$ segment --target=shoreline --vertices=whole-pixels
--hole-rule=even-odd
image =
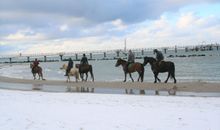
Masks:
[[[25,84],[40,85],[60,86],[69,87],[79,87],[98,88],[107,88],[112,89],[110,88],[119,89],[127,89],[146,90],[165,91],[171,92],[169,91],[182,92],[199,92],[204,93],[202,92],[213,93],[220,93],[220,83],[200,82],[182,82],[174,84],[175,83],[159,83],[141,82],[143,83],[139,82],[110,82],[102,81],[104,82],[97,81],[99,82],[93,82],[89,81],[85,82],[78,81],[77,83],[73,81],[70,83],[65,82],[67,81],[53,80],[40,80],[24,79],[12,78],[8,77],[0,76],[0,82],[5,83]]]

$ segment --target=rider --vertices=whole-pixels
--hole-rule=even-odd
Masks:
[[[156,49],[154,49],[153,53],[154,51],[154,55],[156,53],[157,66],[159,67],[160,64],[163,59],[164,61],[164,57],[161,51],[159,51]]]
[[[129,64],[130,64],[135,62],[135,58],[134,53],[130,50],[129,49],[128,56],[128,60],[127,64],[126,69],[128,72],[128,68]]]
[[[83,54],[83,56],[80,62],[81,66],[82,65],[88,64],[88,60],[85,54]]]
[[[63,76],[67,76],[71,69],[72,67],[73,69],[73,62],[71,58],[69,58],[68,65],[66,70],[66,74]]]
[[[33,65],[32,72],[37,66],[38,68],[39,62],[37,58],[36,57],[33,63]]]

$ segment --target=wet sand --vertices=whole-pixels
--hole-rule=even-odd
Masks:
[[[127,83],[121,82],[90,82],[92,81],[86,82],[80,82],[82,81],[77,82],[71,81],[71,83],[67,83],[66,81],[52,80],[37,80],[25,79],[11,78],[0,76],[0,82],[10,83],[23,84],[43,85],[61,86],[80,87],[99,88],[114,88],[133,89],[146,90],[165,91],[176,90],[174,91],[193,92],[207,92],[220,93],[220,83],[197,82],[184,82],[173,84],[175,83],[155,83],[157,84],[146,82],[142,82],[144,83],[138,82],[125,82]]]

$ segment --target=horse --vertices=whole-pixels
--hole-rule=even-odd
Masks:
[[[67,78],[66,82],[70,82],[70,76],[75,76],[75,81],[78,82],[79,78],[79,69],[77,68],[71,68],[70,72],[67,74]],[[68,69],[68,65],[67,64],[63,64],[61,68],[59,69],[64,69],[66,71]]]
[[[88,76],[88,72],[90,72],[91,77],[93,82],[94,82],[94,78],[92,65],[86,64],[75,64],[75,67],[79,69],[80,76],[82,80],[83,81],[87,81]],[[86,79],[84,80],[83,76],[84,78],[84,76],[84,72],[86,75]]]
[[[36,77],[36,74],[38,74],[39,79],[38,77],[39,81],[41,77],[42,80],[46,80],[43,78],[42,68],[40,66],[34,67],[34,66],[31,62],[30,67],[31,68],[34,79],[35,81]]]
[[[154,74],[154,75],[155,80],[154,83],[157,83],[157,79],[160,83],[161,80],[158,78],[158,74],[161,73],[168,72],[168,75],[166,80],[165,81],[166,84],[170,76],[174,79],[174,83],[176,83],[175,72],[175,64],[173,62],[169,61],[156,61],[156,59],[152,57],[144,57],[144,61],[143,65],[145,66],[148,62],[151,66],[151,69]]]
[[[123,82],[126,82],[127,74],[128,72],[131,79],[133,83],[134,81],[132,77],[131,73],[136,72],[138,72],[139,76],[137,81],[139,81],[141,78],[141,82],[143,82],[144,76],[144,68],[143,64],[137,62],[129,64],[128,68],[127,66],[128,62],[120,58],[119,58],[116,63],[115,66],[116,67],[120,66],[120,64],[123,68],[125,78]]]

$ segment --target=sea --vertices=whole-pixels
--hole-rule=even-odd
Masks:
[[[220,50],[204,51],[189,51],[187,52],[183,49],[176,52],[173,50],[168,50],[165,55],[164,52],[165,61],[170,61],[174,62],[175,66],[175,74],[177,82],[220,82]],[[106,81],[111,82],[117,81],[122,82],[124,79],[124,74],[122,68],[122,66],[116,67],[115,66],[118,56],[114,53],[97,54],[93,54],[87,53],[87,57],[93,59],[88,62],[92,65],[95,81]],[[7,58],[0,58],[0,76],[4,76],[8,77],[24,79],[33,79],[30,67],[30,63],[22,63],[22,62],[27,60],[27,57],[17,57],[12,61],[21,61],[21,63],[9,63]],[[48,56],[47,60],[57,62],[40,62],[40,65],[43,69],[43,75],[46,80],[53,80],[66,81],[65,71],[60,69],[63,64],[67,64],[67,61],[61,61],[59,56]],[[72,90],[66,86],[57,86],[29,84],[24,84],[6,83],[0,82],[0,89],[8,89],[17,90],[34,91],[57,92],[77,92]],[[125,94],[125,90],[120,88],[116,89],[108,88],[96,88],[94,93],[111,94]],[[220,97],[220,93],[204,93],[182,92],[177,92],[176,95],[179,96],[199,96]],[[138,51],[134,55],[138,58],[134,60],[137,62],[143,63],[145,56],[151,57],[155,57],[152,51],[146,51],[142,52]],[[154,82],[154,76],[152,72],[151,68],[149,64],[145,65],[144,82]],[[167,73],[160,73],[159,77],[163,83],[167,77]],[[34,56],[30,57],[30,62],[37,58],[42,61],[44,60],[44,56]],[[64,55],[62,59],[67,59],[69,58],[76,59],[76,55]],[[149,90],[145,91],[146,95],[154,95],[156,92]],[[138,76],[137,72],[132,74],[132,76],[135,81],[137,80]],[[165,91],[160,93],[160,95],[166,96],[169,94]],[[119,57],[126,59],[126,55],[120,53]],[[133,90],[133,94],[139,94],[139,90]],[[127,82],[132,82],[129,76],[127,76]],[[79,64],[79,60],[74,60],[74,64]],[[88,76],[88,81],[92,81],[90,74]],[[82,54],[78,54],[77,57],[79,59],[82,57]],[[76,78],[72,77],[71,79],[74,83],[75,79]],[[173,82],[173,79],[169,79],[168,82]]]
[[[220,82],[220,50],[204,51],[191,51],[185,52],[185,50],[179,50],[176,52],[173,50],[168,50],[164,55],[166,61],[170,61],[174,62],[175,66],[175,75],[178,82],[189,82],[193,81],[198,82]],[[124,74],[121,66],[115,68],[116,61],[118,60],[114,59],[117,55],[114,53],[109,54],[105,54],[105,58],[102,54],[93,54],[92,60],[89,60],[89,64],[91,64],[93,68],[94,78],[95,76],[95,81],[124,81]],[[30,67],[30,63],[0,63],[0,75],[3,76],[18,78],[25,79],[33,79]],[[50,80],[66,80],[65,74],[64,70],[60,69],[63,64],[67,64],[67,61],[60,61],[59,55],[54,57],[49,57],[46,59],[57,60],[57,62],[40,62],[40,65],[43,69],[43,74],[45,79]],[[149,64],[145,65],[144,82],[154,82],[154,76],[152,72]],[[137,57],[136,62],[144,63],[143,57],[147,56],[150,57],[155,57],[152,51],[146,51],[144,52],[135,52],[135,56]],[[160,73],[159,78],[163,81],[167,78],[167,73]],[[43,56],[36,56],[29,59],[33,60],[36,58],[43,61]],[[64,56],[64,60],[70,58],[75,59],[75,55]],[[133,73],[132,76],[136,81],[138,77],[138,73]],[[17,59],[12,59],[17,61],[22,60],[26,60],[25,57],[23,59],[18,57]],[[121,53],[119,57],[126,58],[126,56]],[[131,82],[130,76],[127,76],[127,81]],[[79,64],[79,61],[74,61],[74,64]],[[91,76],[89,74],[88,80],[91,80]],[[171,78],[168,82],[174,82]],[[7,59],[0,59],[2,62]],[[79,60],[82,55],[78,55]],[[88,58],[89,58],[89,54],[86,54]]]

